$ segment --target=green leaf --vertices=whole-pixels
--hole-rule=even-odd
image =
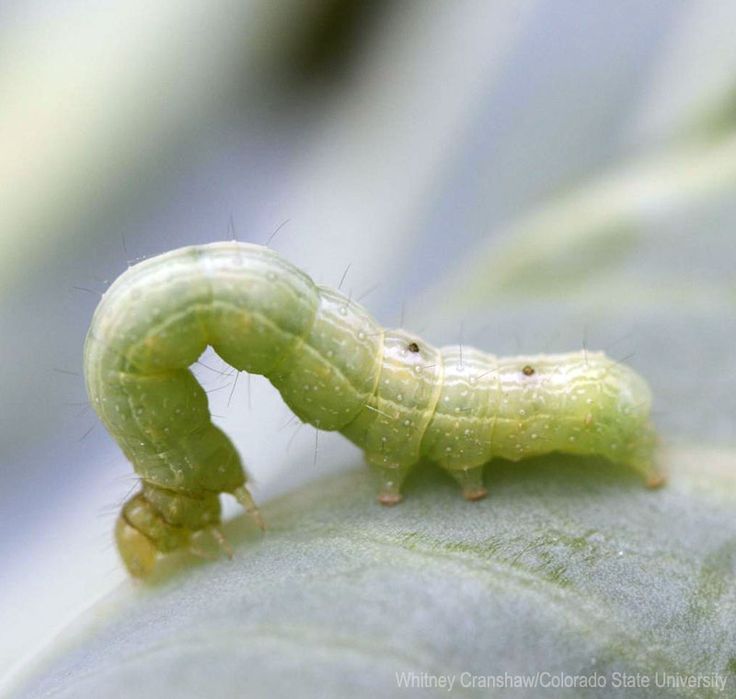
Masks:
[[[494,462],[485,473],[490,497],[479,503],[466,503],[451,480],[427,463],[412,474],[402,506],[386,510],[375,503],[376,482],[365,468],[312,484],[263,507],[270,528],[264,537],[243,516],[225,526],[236,559],[202,562],[183,556],[163,562],[155,580],[145,586],[128,583],[89,611],[24,675],[19,697],[383,696],[399,694],[398,679],[430,685],[446,675],[459,695],[505,695],[507,691],[483,688],[494,676],[528,682],[597,678],[611,695],[721,697],[736,692],[736,451],[720,446],[732,442],[736,396],[733,243],[736,152],[731,103],[716,104],[711,119],[677,139],[670,127],[637,145],[636,134],[615,135],[622,153],[569,170],[541,150],[538,165],[553,178],[542,200],[511,191],[523,212],[501,229],[492,231],[459,259],[446,259],[446,277],[427,285],[424,309],[413,307],[408,324],[416,330],[432,319],[436,343],[454,342],[459,318],[466,318],[465,331],[488,324],[493,332],[482,340],[465,335],[464,342],[498,353],[616,347],[650,381],[670,479],[666,487],[651,493],[625,468],[595,460],[554,455],[517,464]],[[301,245],[317,259],[330,259],[339,240],[356,260],[373,253],[371,271],[385,267],[389,279],[432,253],[432,239],[409,240],[434,192],[451,203],[456,190],[444,185],[447,161],[428,158],[441,175],[433,181],[402,148],[424,157],[446,138],[370,140],[363,114],[384,134],[382,112],[364,111],[364,105],[384,106],[392,116],[398,103],[387,91],[381,99],[363,99],[352,129],[337,140],[328,128],[329,153],[351,152],[337,167],[329,157],[305,167],[309,205],[320,172],[330,197],[376,228],[374,236],[353,236],[340,225],[326,225],[323,235],[302,235]],[[550,124],[546,138],[527,140],[522,123],[514,130],[521,164],[518,173],[500,171],[493,147],[478,158],[494,177],[467,176],[478,185],[469,222],[500,221],[483,210],[486,178],[491,207],[500,201],[505,178],[535,181],[526,153],[579,127],[566,113],[561,127],[545,110],[535,110],[532,122]],[[605,691],[552,686],[548,696],[598,696]],[[597,140],[558,150],[566,158],[601,149],[599,131]],[[393,192],[412,206],[376,218],[372,207],[390,205]],[[685,60],[692,86],[707,72],[699,60]],[[689,123],[692,92],[679,90],[688,96],[672,124]],[[643,115],[623,104],[616,131]],[[586,178],[560,193],[558,171]],[[664,93],[682,84],[681,65],[676,60]],[[314,466],[296,456],[284,481]],[[570,103],[589,104],[591,95],[584,80]],[[622,672],[639,685],[627,693],[613,685],[623,679]],[[513,696],[539,696],[540,688],[515,689]],[[389,51],[386,76],[402,65]],[[415,105],[402,119],[416,130]],[[565,103],[556,83],[551,107]],[[366,182],[390,183],[365,192],[362,172]],[[428,46],[424,28],[412,38]],[[706,685],[727,681],[724,693]],[[400,188],[386,174],[404,178]]]
[[[551,337],[555,329],[568,350],[579,325],[594,320],[610,339],[636,329],[636,367],[651,381],[657,407],[670,411],[657,417],[665,446],[660,459],[671,476],[667,487],[652,493],[627,469],[597,460],[554,455],[517,464],[495,462],[486,469],[490,497],[479,503],[465,503],[453,482],[425,463],[408,483],[406,503],[388,510],[375,504],[375,482],[365,469],[314,483],[264,507],[270,528],[263,538],[242,516],[227,527],[236,560],[199,563],[184,557],[162,563],[157,579],[147,586],[127,586],[95,608],[28,675],[21,696],[300,696],[387,696],[399,691],[398,681],[433,685],[443,677],[467,694],[497,692],[484,686],[496,682],[602,681],[614,694],[626,677],[636,684],[636,696],[720,697],[719,682],[736,691],[736,453],[715,447],[729,433],[735,390],[731,348],[736,332],[729,310],[733,302],[727,231],[715,224],[700,248],[672,227],[676,212],[662,231],[640,221],[615,228],[621,211],[642,200],[632,191],[665,167],[646,170],[640,179],[616,190],[634,198],[609,202],[609,216],[586,204],[594,219],[581,222],[575,218],[586,193],[531,217],[536,226],[519,226],[495,263],[498,276],[488,276],[483,259],[494,260],[492,244],[455,287],[444,287],[445,309],[456,310],[466,301],[496,328],[491,342],[474,343],[503,352],[517,324]],[[699,185],[669,190],[670,198],[696,207],[706,195]],[[684,286],[682,260],[694,260],[702,253],[702,269]],[[586,695],[585,688],[551,688],[555,694]],[[538,696],[539,687],[515,689],[517,696]],[[675,442],[679,434],[702,446],[688,448]],[[702,175],[711,186],[719,167]]]
[[[661,459],[671,478],[665,488],[651,493],[625,468],[597,460],[554,455],[517,464],[495,462],[486,469],[490,497],[479,503],[465,503],[454,483],[427,463],[417,469],[407,487],[407,501],[389,510],[375,504],[375,483],[366,468],[314,483],[263,508],[270,528],[264,537],[242,516],[225,530],[237,553],[233,561],[197,562],[185,556],[163,562],[151,585],[125,586],[78,623],[28,675],[20,696],[275,696],[386,696],[399,692],[399,681],[431,686],[445,676],[461,694],[499,693],[486,685],[496,682],[602,682],[614,694],[626,677],[636,684],[636,696],[721,697],[719,682],[736,691],[736,455],[733,450],[676,445],[678,434],[700,445],[723,443],[735,394],[731,352],[736,326],[724,311],[732,306],[728,242],[720,225],[710,228],[702,271],[687,288],[673,260],[694,259],[701,252],[673,227],[655,231],[640,221],[615,228],[638,195],[609,203],[609,216],[586,204],[594,219],[575,219],[586,193],[531,217],[536,226],[517,226],[508,247],[493,248],[465,270],[464,282],[444,289],[445,309],[456,310],[467,302],[496,328],[492,342],[473,343],[503,352],[517,326],[532,327],[550,338],[555,329],[568,350],[580,323],[594,319],[610,339],[636,329],[636,366],[652,383],[656,406],[671,411],[657,417],[665,445]],[[553,694],[594,695],[602,690],[552,686]],[[681,189],[682,201],[700,202],[705,195],[701,186]],[[540,688],[515,689],[515,696],[537,696]],[[487,276],[484,260],[492,260],[499,276]],[[646,170],[641,183],[667,167]],[[630,195],[638,187],[619,185],[617,191]],[[712,185],[718,168],[702,176]]]
[[[77,630],[77,636],[27,687],[22,696],[224,696],[386,696],[396,692],[400,673],[450,675],[459,684],[491,675],[532,675],[536,672],[604,677],[610,687],[619,672],[650,677],[653,686],[636,696],[663,696],[655,682],[690,675],[727,677],[731,690],[736,684],[736,541],[733,512],[736,505],[736,463],[729,453],[693,449],[669,454],[670,485],[650,492],[628,470],[595,460],[554,456],[516,464],[498,462],[488,471],[489,498],[476,504],[465,502],[452,481],[427,464],[408,483],[406,502],[389,510],[375,503],[375,482],[365,469],[322,481],[265,506],[269,529],[263,537],[244,517],[230,523],[226,531],[237,552],[234,560],[198,564],[186,556],[162,566],[154,583],[125,589],[94,609]],[[714,690],[681,688],[667,696],[718,696]],[[518,696],[536,696],[533,690],[518,690]]]

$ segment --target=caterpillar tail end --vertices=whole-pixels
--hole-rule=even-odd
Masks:
[[[656,459],[651,456],[647,456],[646,458],[635,461],[631,464],[638,474],[643,478],[645,487],[651,490],[659,489],[665,485],[667,481],[667,474],[659,466]]]
[[[138,530],[129,524],[121,514],[116,521],[115,530],[115,539],[118,551],[127,570],[132,577],[140,579],[147,577],[154,569],[158,552],[152,541]]]
[[[643,476],[645,487],[651,490],[657,489],[663,487],[667,481],[667,474],[661,465],[662,457],[659,440],[654,432],[653,428],[650,427],[639,451],[632,460],[633,467]]]

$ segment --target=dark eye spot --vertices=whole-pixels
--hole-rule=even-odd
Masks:
[[[407,350],[413,353],[417,353],[421,350],[416,342],[412,342],[407,345]]]
[[[536,370],[532,367],[528,365],[527,365],[523,367],[522,372],[525,376],[530,376],[534,374]]]

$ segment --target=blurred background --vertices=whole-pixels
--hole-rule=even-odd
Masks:
[[[110,541],[117,508],[135,482],[130,468],[87,405],[81,369],[83,337],[100,294],[130,263],[178,246],[232,238],[270,245],[321,283],[341,287],[366,305],[385,326],[403,325],[439,345],[460,342],[498,353],[602,349],[637,368],[652,383],[656,421],[667,443],[691,442],[724,449],[733,445],[736,408],[735,238],[736,216],[736,5],[714,1],[629,0],[583,4],[569,0],[354,2],[349,0],[56,2],[0,2],[0,560],[0,675],[17,668],[75,616],[125,579]],[[216,356],[206,356],[195,371],[209,390],[216,421],[235,439],[253,476],[261,502],[325,474],[361,466],[361,455],[340,437],[299,427],[267,382],[229,374]]]

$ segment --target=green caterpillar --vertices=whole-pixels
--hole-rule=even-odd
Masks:
[[[365,451],[366,459],[379,472],[381,504],[396,504],[407,473],[423,456],[435,461],[457,479],[467,500],[477,500],[486,494],[482,479],[483,464],[496,457],[515,460],[551,452],[598,455],[637,469],[652,486],[664,480],[654,464],[655,434],[649,419],[651,396],[646,382],[630,369],[594,352],[500,358],[466,347],[435,348],[403,330],[382,330],[362,307],[333,289],[321,287],[269,248],[251,244],[226,242],[178,249],[130,267],[104,295],[94,315],[85,343],[84,368],[90,402],[141,478],[141,490],[125,503],[116,524],[116,541],[122,559],[132,576],[142,577],[151,572],[158,554],[193,547],[192,534],[208,529],[228,553],[229,549],[220,529],[220,492],[233,494],[262,526],[258,511],[248,491],[241,459],[229,439],[211,422],[206,395],[189,370],[208,345],[237,370],[266,375],[299,419],[323,430],[337,430]]]

